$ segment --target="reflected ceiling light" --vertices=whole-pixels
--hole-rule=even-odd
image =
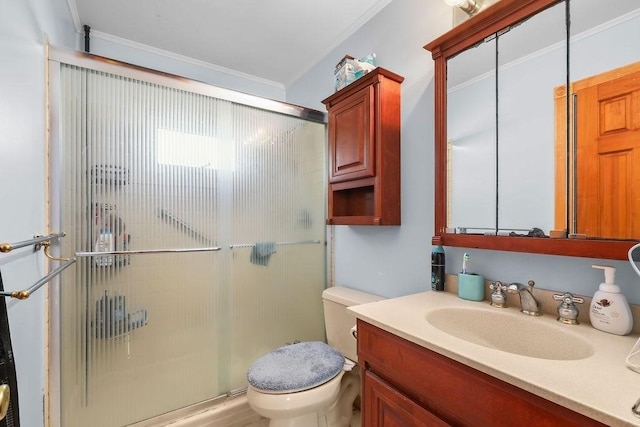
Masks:
[[[456,6],[458,7],[470,16],[472,16],[479,11],[482,5],[482,0],[443,0],[450,6]]]

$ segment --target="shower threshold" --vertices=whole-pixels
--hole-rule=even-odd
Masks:
[[[132,424],[126,427],[156,427],[160,426],[177,427],[193,427],[214,426],[219,427],[256,426],[262,426],[258,423],[264,419],[249,407],[246,397],[246,388],[245,393],[229,395],[224,395],[142,421]]]

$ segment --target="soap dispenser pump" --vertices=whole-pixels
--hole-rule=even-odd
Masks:
[[[593,327],[606,332],[618,335],[626,335],[631,332],[633,325],[633,320],[630,308],[626,298],[621,292],[620,287],[614,283],[615,277],[615,268],[611,266],[595,265],[591,267],[604,270],[605,281],[599,285],[599,290],[594,294],[590,308],[590,320]]]

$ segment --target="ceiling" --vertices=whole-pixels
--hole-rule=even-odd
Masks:
[[[388,4],[392,0],[325,0],[319,1],[297,0],[67,0],[78,32],[83,32],[83,25],[91,27],[91,36],[117,40],[140,47],[164,51],[173,57],[177,55],[212,65],[231,73],[287,87]]]

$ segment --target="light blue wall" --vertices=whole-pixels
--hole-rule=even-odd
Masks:
[[[430,54],[421,47],[451,27],[451,11],[442,0],[394,0],[374,18],[328,55],[286,91],[287,101],[323,111],[321,100],[332,93],[334,65],[346,54],[362,56],[375,51],[380,65],[406,77],[402,89],[402,227],[335,227],[336,283],[390,297],[429,290],[430,242],[433,231],[433,66]],[[0,0],[0,168],[4,182],[0,187],[0,242],[16,242],[46,230],[45,213],[45,73],[44,34],[56,46],[80,49],[83,36],[76,32],[65,0]],[[40,291],[25,301],[7,301],[18,372],[22,426],[43,426],[43,396],[46,373],[45,368],[45,292]],[[472,250],[472,268],[489,278],[509,281],[534,279],[540,287],[591,295],[602,278],[600,273],[589,266],[599,260]],[[268,98],[284,99],[284,91],[276,85],[218,72],[212,68],[143,51],[107,40],[92,39],[92,49],[94,53]],[[46,273],[43,255],[25,249],[0,256],[0,268],[6,289],[13,290],[29,286]],[[618,266],[618,282],[632,302],[640,304],[640,281],[625,262],[606,262]],[[447,272],[453,273],[459,270],[464,249],[447,248]]]
[[[342,44],[319,62],[314,68],[287,89],[287,101],[319,109],[324,108],[320,101],[332,93],[332,73],[335,65],[343,55],[362,56],[370,52],[376,52],[379,65],[406,77],[402,90],[402,224],[398,227],[365,227],[335,226],[335,284],[347,286],[389,297],[403,295],[430,289],[430,243],[433,232],[433,164],[434,131],[433,126],[433,65],[430,53],[422,49],[425,44],[451,28],[451,11],[442,0],[395,0]],[[446,272],[454,274],[461,269],[462,257],[465,251],[470,252],[472,269],[494,280],[525,282],[532,278],[540,288],[572,291],[578,294],[592,296],[603,277],[602,272],[591,268],[593,263],[603,263],[617,267],[617,281],[631,302],[640,304],[640,280],[626,262],[457,248],[445,248],[447,260]]]
[[[0,168],[2,172],[0,222],[0,242],[18,242],[46,231],[45,214],[45,96],[45,57],[44,44],[45,33],[53,44],[76,48],[76,37],[65,0],[0,0],[0,98]],[[43,403],[45,380],[45,318],[45,291],[39,291],[25,301],[7,300],[13,347],[17,368],[21,426],[43,426]],[[0,269],[6,290],[23,289],[30,286],[46,273],[43,252],[34,253],[31,248],[26,248],[0,255]]]
[[[77,32],[66,0],[0,0],[0,109],[0,169],[2,176],[0,187],[0,242],[18,242],[47,231],[46,215],[46,184],[45,81],[45,38],[52,46],[80,50],[84,47],[83,35]],[[47,285],[24,301],[7,299],[12,341],[17,368],[21,424],[27,427],[44,426],[44,392],[47,373],[46,336]],[[135,49],[128,45],[93,38],[92,52],[101,55],[239,91],[277,100],[284,100],[284,88],[280,85],[223,72],[217,67]],[[29,247],[0,255],[0,270],[6,290],[17,290],[29,287],[47,273],[45,257],[41,251],[34,253]]]
[[[324,110],[321,100],[334,93],[332,73],[335,65],[345,54],[360,57],[372,52],[376,53],[379,65],[405,77],[402,87],[402,172],[402,227],[335,226],[335,283],[389,297],[424,291],[430,288],[430,244],[433,233],[434,131],[434,108],[433,63],[430,53],[421,47],[450,28],[452,20],[451,10],[442,0],[394,0],[366,24],[324,58],[308,73],[287,89],[287,102]]]

